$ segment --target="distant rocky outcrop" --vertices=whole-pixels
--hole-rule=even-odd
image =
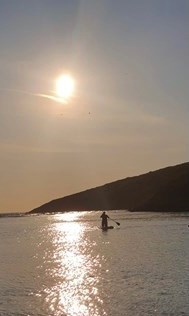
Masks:
[[[161,169],[137,176],[131,177],[116,181],[94,188],[74,194],[53,200],[34,209],[30,213],[44,213],[72,211],[97,210],[112,210],[121,209],[133,211],[189,211],[189,162]]]

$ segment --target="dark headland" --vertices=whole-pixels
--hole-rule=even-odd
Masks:
[[[29,212],[30,214],[72,211],[99,210],[115,210],[144,211],[173,211],[182,212],[189,211],[189,162],[177,165],[168,167],[137,176],[131,177],[116,181],[84,191],[74,194],[53,200],[36,208]]]

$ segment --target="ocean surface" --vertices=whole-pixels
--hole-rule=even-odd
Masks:
[[[86,212],[78,213],[74,212],[62,214],[0,218],[0,316],[89,316],[148,316],[153,315],[172,316],[189,315],[189,214],[167,213],[131,213],[124,211],[111,211],[107,214],[121,224],[119,226],[112,221],[108,222],[116,228],[105,232],[100,229],[100,218],[101,212]]]

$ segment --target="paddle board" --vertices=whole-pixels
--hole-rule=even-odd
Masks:
[[[103,231],[107,231],[109,229],[113,229],[115,227],[113,226],[109,226],[107,227],[101,227],[101,228]]]

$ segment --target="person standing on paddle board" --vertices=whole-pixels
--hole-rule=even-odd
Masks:
[[[102,220],[102,228],[103,228],[107,229],[108,227],[108,220],[109,216],[107,215],[105,211],[104,211],[101,216]]]

